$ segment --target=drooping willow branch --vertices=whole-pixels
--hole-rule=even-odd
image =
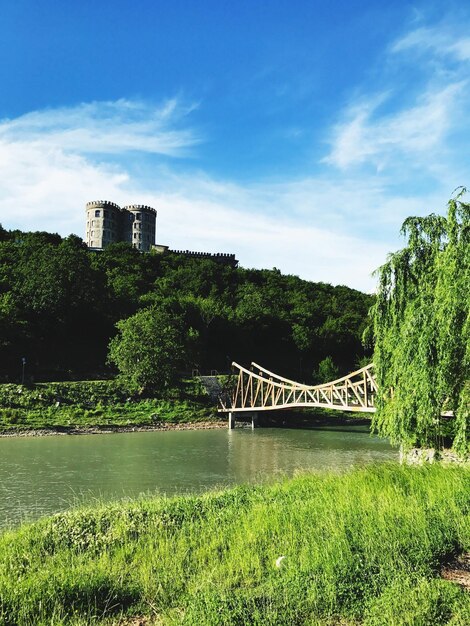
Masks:
[[[408,240],[405,248],[389,256],[386,263],[377,270],[378,282],[377,300],[370,314],[375,345],[374,360],[380,393],[377,399],[378,408],[373,425],[377,432],[406,447],[415,446],[441,447],[445,430],[452,437],[454,449],[464,454],[468,448],[470,389],[469,375],[470,367],[470,205],[462,200],[466,190],[462,188],[449,202],[446,217],[432,214],[426,217],[410,217],[403,224],[402,233]],[[454,415],[451,426],[443,422],[441,415],[451,410]]]

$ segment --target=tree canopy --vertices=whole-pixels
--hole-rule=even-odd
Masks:
[[[296,276],[284,275],[278,270],[257,270],[231,267],[206,259],[189,258],[178,254],[143,254],[124,243],[114,244],[101,251],[89,251],[77,236],[62,238],[55,234],[0,231],[0,379],[13,381],[19,379],[22,356],[27,358],[26,375],[41,380],[111,376],[115,371],[105,364],[109,341],[123,330],[115,325],[150,307],[162,308],[181,319],[185,338],[191,332],[194,340],[179,365],[182,372],[219,370],[226,372],[232,360],[242,363],[259,362],[291,378],[311,383],[321,361],[330,355],[341,373],[347,373],[364,353],[361,338],[373,297],[347,287],[305,281]]]
[[[109,360],[117,366],[122,380],[130,391],[139,393],[169,387],[175,380],[179,369],[184,361],[185,347],[185,337],[182,319],[178,316],[156,307],[143,308],[132,316],[117,323],[118,333],[110,342],[109,351]]]
[[[405,248],[389,256],[387,262],[377,271],[379,280],[377,298],[372,310],[372,323],[375,342],[374,361],[379,391],[373,425],[379,433],[406,447],[417,446],[442,447],[444,436],[450,433],[455,449],[464,453],[468,448],[470,393],[470,204],[463,202],[464,188],[448,202],[447,216],[432,214],[426,217],[410,217],[403,223],[402,232],[408,241]],[[455,418],[449,421],[444,415],[451,411]]]

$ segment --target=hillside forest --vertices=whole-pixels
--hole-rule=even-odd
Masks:
[[[80,238],[74,235],[65,238],[45,232],[7,231],[0,227],[0,378],[4,382],[39,381],[108,378],[114,376],[126,357],[139,361],[138,352],[160,347],[154,356],[157,361],[171,360],[178,375],[190,373],[195,369],[203,373],[228,371],[231,361],[247,364],[254,361],[282,374],[308,383],[319,382],[346,372],[370,358],[362,346],[361,338],[373,297],[346,287],[310,282],[291,275],[283,275],[278,269],[256,270],[225,266],[210,260],[189,258],[175,254],[142,254],[126,244],[114,244],[99,252],[89,251]],[[163,377],[159,384],[167,385],[172,381]]]

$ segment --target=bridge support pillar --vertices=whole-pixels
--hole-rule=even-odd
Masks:
[[[257,414],[256,412],[252,414],[252,429],[254,429],[258,427],[258,412]]]
[[[228,415],[229,421],[228,420],[228,425],[229,429],[234,429],[235,427],[236,420],[235,417],[235,413],[231,411],[230,411]]]

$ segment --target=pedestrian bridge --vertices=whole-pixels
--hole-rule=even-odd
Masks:
[[[371,413],[376,411],[375,402],[377,386],[374,376],[372,363],[345,376],[327,383],[312,386],[299,383],[271,372],[255,363],[251,363],[251,369],[247,369],[234,362],[232,366],[234,371],[238,373],[237,378],[219,398],[219,412],[229,413],[230,423],[234,421],[235,415],[241,413],[256,413],[263,411],[310,407]]]

